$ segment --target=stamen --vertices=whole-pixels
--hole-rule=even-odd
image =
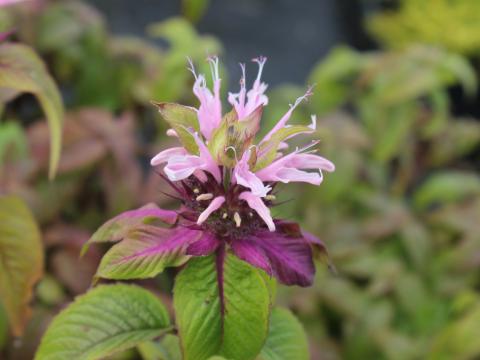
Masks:
[[[237,228],[241,226],[241,218],[238,212],[235,212],[234,215],[234,220]]]
[[[267,195],[265,197],[266,200],[272,201],[276,200],[276,196],[271,194]]]
[[[260,82],[261,77],[263,70],[263,68],[267,60],[267,58],[263,56],[260,56],[257,58],[252,59],[252,61],[258,63],[259,67],[258,73],[255,82],[258,83]]]
[[[187,68],[193,75],[196,80],[197,80],[197,74],[196,74],[194,66],[191,58],[187,56],[187,60],[189,64],[189,66],[187,66]]]
[[[197,188],[194,188],[193,191],[196,195],[197,194],[201,191]]]
[[[224,214],[223,212],[222,219],[226,219],[228,215],[226,212]]]
[[[216,56],[209,56],[207,59],[209,62],[211,70],[212,75],[212,79],[215,81],[220,79],[219,74],[219,58]]]
[[[197,201],[201,201],[210,200],[213,198],[213,194],[211,193],[206,193],[204,194],[198,195],[196,198]]]

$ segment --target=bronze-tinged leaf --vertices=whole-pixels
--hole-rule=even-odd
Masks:
[[[28,305],[31,299],[33,285],[42,277],[44,258],[39,229],[31,212],[22,200],[15,196],[2,196],[0,200],[0,299],[8,315],[14,336],[20,336],[29,317],[31,312]]]
[[[62,129],[63,115],[64,111],[61,96],[53,80],[49,74],[42,60],[30,47],[19,44],[5,44],[0,45],[0,88],[6,88],[21,92],[31,93],[36,96],[42,107],[48,121],[50,132],[50,161],[49,174],[50,178],[54,177],[60,158]]]

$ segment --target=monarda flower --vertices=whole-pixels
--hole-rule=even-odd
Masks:
[[[209,58],[213,87],[209,89],[205,75],[196,73],[192,63],[189,68],[195,78],[193,91],[200,103],[198,109],[170,103],[154,103],[171,128],[166,133],[178,139],[180,146],[162,150],[150,162],[171,186],[183,204],[178,211],[164,210],[152,204],[120,215],[106,223],[95,233],[90,242],[119,241],[104,257],[97,273],[99,277],[120,279],[150,277],[156,275],[166,267],[180,265],[193,256],[205,256],[216,253],[218,262],[222,262],[227,251],[276,278],[283,284],[307,286],[312,283],[315,271],[313,256],[316,251],[325,251],[324,244],[314,236],[302,230],[296,223],[272,218],[270,209],[277,204],[274,192],[278,183],[301,182],[319,186],[323,180],[322,171],[334,172],[334,165],[328,160],[314,153],[315,142],[289,152],[287,142],[295,136],[314,133],[317,119],[312,115],[310,126],[288,124],[294,109],[311,94],[311,89],[295,101],[272,129],[255,144],[254,140],[260,128],[263,108],[269,103],[265,92],[268,86],[260,79],[266,59],[262,57],[252,60],[258,64],[258,73],[251,87],[248,91],[244,64],[240,65],[243,73],[238,93],[229,93],[228,100],[233,109],[223,115],[220,94],[220,82],[218,58]]]

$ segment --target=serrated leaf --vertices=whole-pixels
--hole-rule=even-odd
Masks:
[[[192,132],[198,132],[200,131],[197,113],[194,108],[172,103],[161,103],[153,102],[166,122],[174,129],[178,136],[180,141],[187,151],[192,154],[198,154],[199,150]]]
[[[171,210],[166,210],[159,208],[155,203],[150,203],[138,209],[127,211],[111,219],[104,224],[97,230],[83,247],[81,253],[83,256],[87,251],[91,243],[114,242],[119,241],[128,235],[131,230],[136,229],[139,225],[148,224],[157,221],[163,222],[167,224],[174,224],[176,221],[178,216],[176,212]]]
[[[266,342],[257,360],[288,360],[292,359],[301,360],[309,360],[309,355],[307,337],[301,324],[289,310],[281,308],[274,308],[271,314],[269,332]]]
[[[36,96],[41,105],[48,120],[51,138],[49,175],[51,179],[55,175],[60,156],[63,115],[64,111],[61,96],[53,80],[49,74],[43,62],[38,56],[30,47],[19,44],[2,44],[0,47],[0,87],[31,93]]]
[[[103,257],[96,274],[97,277],[109,279],[134,279],[151,278],[162,272],[166,267],[173,266],[179,266],[188,260],[189,256],[186,255],[186,250],[189,244],[201,237],[202,232],[182,227],[169,229],[152,226],[144,225],[133,230],[119,243],[113,246]]]
[[[79,297],[55,318],[45,333],[35,357],[36,360],[62,360],[66,359],[79,360],[91,360],[104,358],[114,353],[126,350],[138,344],[155,338],[169,330],[169,317],[166,309],[159,299],[146,290],[137,286],[136,285],[102,285]]]
[[[220,355],[238,360],[253,359],[259,352],[265,340],[267,334],[269,311],[269,291],[259,271],[228,253],[222,263],[222,256],[217,254],[208,257],[191,259],[187,266],[176,278],[174,290],[174,303],[184,359],[204,360],[216,355]]]
[[[30,315],[29,303],[31,299],[33,286],[41,277],[43,272],[44,258],[39,229],[31,212],[22,200],[14,196],[2,196],[0,202],[0,300],[3,304],[13,331],[16,336],[20,336]]]

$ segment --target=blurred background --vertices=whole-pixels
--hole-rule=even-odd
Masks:
[[[0,65],[32,66],[39,71],[30,73],[32,84],[17,76],[9,86],[0,66],[0,194],[17,196],[29,207],[40,230],[45,256],[45,270],[31,300],[33,312],[22,338],[11,335],[5,311],[0,306],[0,359],[31,359],[46,325],[65,304],[88,289],[104,248],[97,247],[79,260],[80,247],[100,224],[122,211],[154,201],[167,208],[176,206],[160,192],[165,186],[147,164],[152,155],[174,143],[165,135],[166,125],[149,102],[153,100],[198,105],[191,91],[193,80],[186,68],[186,56],[190,56],[200,70],[206,71],[205,57],[217,53],[222,59],[223,90],[238,88],[239,64],[261,54],[269,57],[263,78],[269,85],[270,103],[264,114],[263,129],[269,129],[310,84],[316,84],[314,96],[295,113],[290,123],[309,123],[310,114],[317,114],[321,154],[335,162],[337,171],[327,175],[321,187],[288,185],[283,192],[284,200],[296,199],[275,210],[277,216],[296,220],[325,241],[338,274],[332,274],[320,263],[313,288],[279,288],[277,303],[291,308],[301,318],[309,337],[313,359],[475,359],[480,357],[480,102],[477,87],[480,70],[480,2],[468,0],[248,0],[244,1],[226,0],[106,0],[72,1],[32,0],[0,9],[0,30],[12,32],[4,43],[21,43],[29,49],[28,57],[5,58],[5,51],[0,49]],[[54,129],[63,117],[63,144],[56,178],[48,180],[50,146],[60,136]],[[155,279],[141,282],[169,303],[174,269]],[[141,359],[134,350],[118,355],[115,359]],[[247,64],[247,78],[256,76],[256,66]],[[51,78],[41,72],[44,63]]]

